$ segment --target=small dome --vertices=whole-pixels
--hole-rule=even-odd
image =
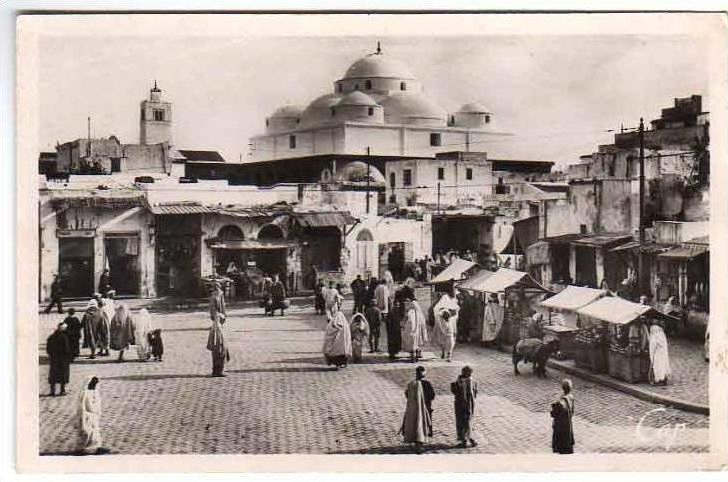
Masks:
[[[478,102],[473,102],[471,103],[467,103],[461,106],[457,112],[460,113],[470,113],[489,114],[493,112],[480,103]]]
[[[302,107],[294,105],[286,105],[277,109],[270,117],[271,119],[278,118],[296,118],[300,117],[303,111]]]
[[[384,113],[386,121],[390,123],[409,123],[413,120],[419,119],[433,121],[438,124],[446,124],[447,120],[447,112],[436,103],[423,95],[418,93],[401,94],[397,93],[389,96],[382,99],[381,104],[384,108]]]
[[[311,126],[331,121],[331,107],[337,105],[342,98],[334,94],[326,94],[317,98],[308,105],[301,115],[301,124],[304,126]]]
[[[358,161],[354,161],[347,164],[341,169],[337,171],[334,177],[335,181],[349,183],[367,183],[367,174],[368,172],[371,185],[385,185],[385,177],[375,166],[371,165],[368,166],[365,162]]]
[[[380,53],[374,53],[366,56],[358,60],[351,65],[346,72],[342,80],[348,79],[367,78],[385,78],[408,79],[416,79],[411,72],[403,63],[395,59],[390,58]]]
[[[346,105],[359,106],[372,106],[370,107],[378,106],[377,102],[373,100],[371,96],[359,91],[355,91],[348,94],[341,98],[337,105],[342,106]]]

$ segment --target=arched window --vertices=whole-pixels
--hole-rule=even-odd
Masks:
[[[490,123],[491,119],[490,115],[485,115],[485,121],[486,123]]]
[[[365,88],[366,90],[370,90],[372,88],[372,84],[371,80],[366,80],[365,83]]]
[[[354,90],[359,90],[359,84],[357,83],[356,85],[355,83]]]
[[[371,274],[375,264],[376,257],[374,241],[372,234],[368,229],[362,229],[358,234],[356,240],[356,255],[355,259],[358,273],[362,274],[366,276]]]
[[[283,239],[284,235],[281,227],[274,224],[268,224],[263,226],[258,233],[257,239],[261,240],[268,239],[266,240],[275,239]]]
[[[368,114],[369,116],[373,116],[374,112],[374,108],[373,107],[369,107],[368,110]]]
[[[390,186],[392,189],[395,188],[396,184],[396,174],[393,172],[391,172],[390,175]]]
[[[331,110],[331,115],[333,118],[336,114],[336,111],[334,107],[332,107]]]
[[[242,231],[238,226],[234,225],[227,225],[222,227],[218,233],[218,238],[225,241],[237,241],[244,240],[244,235]]]
[[[407,90],[407,86],[406,82],[401,82],[400,85],[400,89],[401,91],[405,91]]]
[[[342,91],[342,85],[343,84],[339,83],[337,85],[337,90],[340,94]]]

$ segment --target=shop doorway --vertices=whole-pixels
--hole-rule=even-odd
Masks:
[[[592,247],[575,246],[576,266],[576,285],[597,288],[596,273],[595,251]]]
[[[196,297],[202,295],[200,272],[200,243],[201,223],[199,215],[166,215],[157,217],[158,234],[156,244],[157,290],[160,296]]]
[[[116,291],[117,295],[138,296],[140,292],[140,279],[139,234],[106,234],[104,241],[105,257],[106,261],[105,265],[109,270],[112,288]]]
[[[94,238],[59,238],[59,273],[63,282],[63,287],[64,297],[89,297],[94,291]]]

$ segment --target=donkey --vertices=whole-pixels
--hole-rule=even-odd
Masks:
[[[526,363],[533,363],[534,371],[539,378],[546,378],[546,365],[549,358],[551,356],[559,350],[559,339],[550,339],[547,343],[537,338],[527,338],[518,341],[513,347],[512,357],[515,375],[520,375],[517,364],[520,360]]]

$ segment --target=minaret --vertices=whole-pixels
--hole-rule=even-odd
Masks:
[[[162,101],[162,91],[158,87],[155,79],[154,86],[150,91],[150,99],[141,101],[140,124],[140,144],[156,144],[165,142],[171,145],[173,143],[172,136],[172,103]]]

